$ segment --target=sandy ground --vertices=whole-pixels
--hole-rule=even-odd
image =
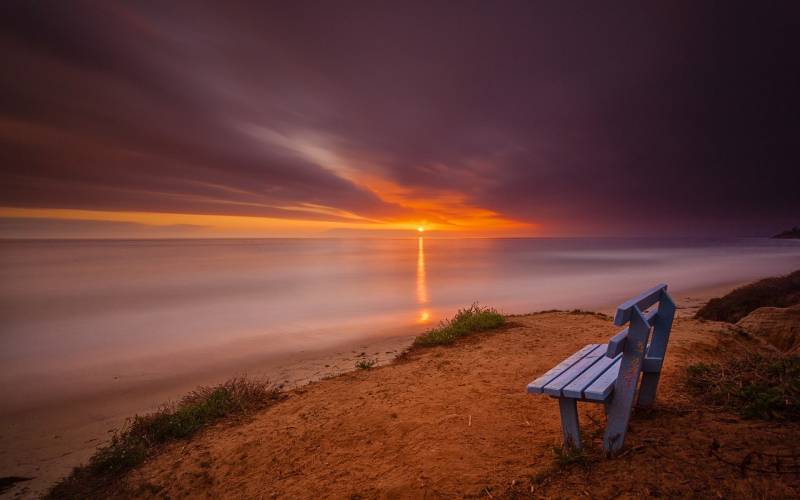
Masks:
[[[304,385],[311,381],[353,370],[356,360],[367,358],[378,360],[379,365],[387,363],[414,341],[412,334],[342,344],[332,349],[300,352],[271,357],[247,360],[234,367],[222,365],[215,370],[176,377],[137,375],[120,378],[112,391],[94,391],[91,386],[62,400],[55,398],[49,404],[0,416],[0,477],[11,476],[30,477],[30,481],[20,483],[0,496],[4,498],[37,498],[54,482],[68,474],[76,466],[87,461],[98,445],[107,440],[110,430],[120,427],[127,418],[137,413],[152,411],[165,402],[176,399],[198,385],[219,383],[226,377],[241,374],[268,379],[288,389]]]
[[[372,370],[348,373],[291,391],[287,399],[240,425],[222,424],[208,429],[192,441],[174,444],[127,478],[134,496],[184,498],[311,498],[598,497],[604,498],[657,496],[741,498],[783,498],[800,496],[800,476],[756,471],[772,469],[774,456],[797,456],[800,452],[800,425],[741,420],[735,415],[703,406],[685,394],[682,381],[687,364],[716,359],[722,352],[759,349],[757,341],[737,335],[736,329],[725,324],[692,320],[683,313],[675,322],[655,410],[635,412],[624,451],[617,459],[603,460],[598,456],[604,419],[600,405],[579,404],[588,454],[595,463],[589,467],[557,468],[553,450],[561,438],[557,405],[552,399],[526,395],[524,385],[588,342],[603,342],[616,331],[608,318],[585,314],[547,313],[512,317],[508,327],[466,339],[451,347],[414,350],[400,361]]]
[[[145,375],[118,380],[119,386],[111,393],[94,393],[89,389],[64,401],[53,400],[51,405],[22,412],[3,415],[0,419],[0,476],[20,476],[34,478],[7,491],[3,497],[34,497],[42,493],[53,482],[69,473],[71,468],[87,460],[98,444],[107,439],[109,430],[118,427],[131,415],[152,410],[165,401],[176,398],[197,385],[219,382],[220,373],[233,373],[231,367],[221,367],[219,371],[193,374],[190,378],[160,378],[151,380]],[[412,343],[413,335],[402,335],[343,344],[333,349],[297,353],[270,359],[251,359],[236,368],[235,372],[266,377],[290,389],[317,380],[352,370],[356,360],[366,357],[377,359],[380,366],[387,363]],[[735,285],[727,285],[685,292],[678,295],[680,314],[689,315],[710,297],[723,294]],[[592,341],[603,341],[603,336],[610,325],[606,322],[594,334]],[[613,312],[613,305],[600,309],[609,313]],[[549,353],[542,353],[539,359],[551,359]]]

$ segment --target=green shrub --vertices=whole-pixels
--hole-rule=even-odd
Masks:
[[[452,319],[443,321],[438,327],[429,330],[415,339],[415,345],[422,346],[431,346],[452,344],[455,340],[468,334],[483,331],[501,326],[505,323],[505,317],[494,308],[482,307],[475,303],[468,308],[460,309]]]

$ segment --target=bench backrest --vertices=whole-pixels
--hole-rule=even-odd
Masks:
[[[609,340],[607,356],[614,357],[627,350],[637,351],[635,343],[628,344],[629,337],[631,337],[631,329],[641,325],[647,350],[644,357],[651,360],[663,359],[667,346],[676,308],[674,302],[667,292],[667,284],[660,284],[652,288],[618,306],[614,320],[614,324],[618,326],[630,325]],[[654,363],[649,361],[648,366]],[[650,334],[652,327],[652,337]],[[637,329],[636,334],[640,333]]]
[[[653,403],[674,317],[676,307],[674,302],[667,292],[667,284],[660,284],[619,305],[614,321],[617,326],[629,325],[626,329],[616,335],[609,341],[606,355],[612,358],[622,353],[618,377],[615,383],[612,400],[609,406],[609,424],[604,438],[606,450],[613,452],[621,448],[634,400],[637,399],[637,405],[646,407]],[[644,372],[640,386],[638,380]],[[639,389],[638,399],[636,397],[637,385]]]

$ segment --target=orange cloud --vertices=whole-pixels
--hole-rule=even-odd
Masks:
[[[348,179],[356,184],[372,192],[384,202],[395,204],[408,209],[416,213],[420,223],[428,229],[447,231],[493,232],[502,231],[510,231],[516,233],[531,233],[537,228],[535,224],[513,220],[491,210],[470,204],[464,194],[455,191],[437,190],[421,193],[413,189],[379,177],[365,174],[359,174]]]

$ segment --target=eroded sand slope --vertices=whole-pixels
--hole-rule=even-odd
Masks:
[[[381,368],[347,374],[292,391],[287,399],[240,425],[224,424],[211,428],[190,442],[176,444],[128,477],[129,486],[136,496],[230,498],[422,498],[480,496],[636,496],[654,494],[716,496],[778,496],[799,494],[797,477],[784,474],[743,474],[717,457],[734,462],[753,450],[782,454],[797,452],[800,425],[743,421],[733,415],[700,406],[683,392],[683,367],[692,362],[715,359],[721,350],[758,349],[757,343],[741,336],[729,325],[678,318],[674,327],[656,410],[634,414],[625,452],[614,460],[600,460],[589,468],[554,469],[553,447],[561,442],[558,409],[554,399],[526,395],[524,385],[588,342],[605,342],[616,330],[608,318],[584,314],[550,313],[510,318],[507,328],[466,339],[454,346],[412,351],[406,358]],[[584,403],[580,413],[590,455],[600,450],[599,435],[605,422],[601,407]],[[713,444],[717,456],[709,453]]]

